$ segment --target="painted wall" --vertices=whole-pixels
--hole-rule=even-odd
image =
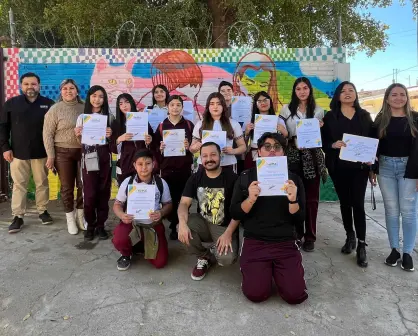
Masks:
[[[327,109],[335,88],[341,81],[349,79],[349,65],[345,63],[345,50],[341,48],[289,49],[195,49],[191,50],[147,49],[13,49],[4,49],[5,59],[5,91],[6,99],[19,94],[19,76],[27,72],[36,72],[41,78],[41,93],[55,100],[59,93],[59,83],[66,78],[74,78],[79,85],[81,92],[81,98],[85,98],[87,90],[91,85],[98,84],[104,86],[110,98],[110,105],[114,109],[116,98],[122,92],[132,93],[140,110],[151,103],[151,88],[157,84],[165,84],[171,93],[182,95],[193,102],[197,112],[202,113],[208,95],[217,90],[220,80],[226,80],[233,83],[235,94],[251,96],[261,90],[267,91],[272,96],[276,109],[289,102],[293,83],[296,78],[304,75],[310,79],[314,87],[317,103]],[[50,178],[51,192],[51,199],[57,199],[59,184],[53,174]]]

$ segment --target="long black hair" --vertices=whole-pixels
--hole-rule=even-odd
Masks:
[[[336,112],[341,110],[341,103],[340,98],[341,92],[344,86],[346,85],[350,85],[353,87],[356,94],[356,98],[354,102],[353,103],[353,107],[354,107],[356,111],[358,111],[362,109],[359,102],[357,89],[353,83],[348,81],[344,81],[338,85],[335,91],[332,99],[330,103],[330,110]]]
[[[225,99],[221,93],[217,92],[213,92],[208,96],[204,113],[203,114],[202,125],[200,131],[200,135],[202,138],[202,130],[213,130],[214,120],[211,115],[209,110],[210,102],[213,98],[217,98],[220,100],[222,108],[222,112],[220,120],[221,125],[223,131],[226,131],[227,136],[230,140],[234,138],[234,132],[230,120],[227,115],[227,108]]]
[[[91,114],[94,112],[92,111],[93,107],[90,101],[91,94],[92,95],[98,91],[102,91],[104,99],[101,109],[101,114],[108,116],[110,112],[110,110],[108,100],[108,96],[105,89],[101,86],[97,85],[94,85],[88,90],[86,99],[85,103],[84,114]]]
[[[168,100],[170,95],[168,90],[166,86],[162,84],[157,84],[159,85],[155,85],[152,89],[152,104],[153,106],[157,104],[157,102],[154,96],[156,89],[159,88],[166,92],[165,104],[167,105],[168,104]]]
[[[129,102],[131,107],[130,112],[137,112],[137,109],[136,104],[133,98],[130,94],[126,93],[122,93],[117,97],[116,104],[116,121],[118,125],[118,134],[119,136],[124,134],[125,132],[126,134],[126,114],[121,111],[119,106],[120,102],[121,99],[125,99]]]
[[[309,94],[307,101],[306,112],[306,117],[309,118],[313,118],[315,114],[316,103],[315,102],[312,84],[311,83],[308,78],[304,77],[301,77],[295,80],[292,91],[291,100],[288,106],[289,109],[291,113],[292,118],[297,115],[297,111],[300,103],[300,99],[297,97],[296,90],[297,85],[301,83],[305,83],[308,87],[310,91]]]
[[[272,99],[268,93],[264,91],[259,91],[261,92],[256,93],[253,98],[253,103],[252,110],[251,123],[254,123],[256,114],[260,114],[260,112],[257,105],[257,100],[261,97],[266,97],[270,102],[270,107],[268,111],[268,115],[275,115],[275,112]]]

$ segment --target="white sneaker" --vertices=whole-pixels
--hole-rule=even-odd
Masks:
[[[82,209],[76,209],[76,221],[77,225],[80,230],[85,231],[87,228],[87,224],[84,217],[84,210]]]
[[[71,212],[66,214],[67,223],[68,231],[70,234],[75,235],[78,233],[78,228],[76,222],[75,216],[75,212],[74,210]]]

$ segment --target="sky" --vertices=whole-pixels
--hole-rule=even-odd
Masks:
[[[399,69],[400,71],[397,76],[397,81],[407,86],[413,86],[418,85],[417,24],[414,20],[411,3],[408,1],[406,5],[402,6],[395,0],[393,5],[387,8],[383,8],[371,9],[370,12],[374,18],[386,24],[390,27],[387,32],[389,36],[389,45],[385,51],[378,51],[371,57],[367,57],[366,53],[358,53],[353,57],[348,57],[347,60],[350,64],[351,80],[357,87],[358,91],[363,90],[384,89],[392,83],[393,75],[393,69]]]

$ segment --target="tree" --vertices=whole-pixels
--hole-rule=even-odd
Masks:
[[[338,45],[337,20],[341,16],[343,45],[352,53],[365,50],[369,55],[386,48],[388,41],[386,31],[389,27],[371,17],[368,10],[373,7],[386,7],[392,4],[393,0],[218,0],[102,0],[98,1],[84,0],[39,0],[35,1],[15,0],[1,0],[0,35],[8,31],[8,20],[6,8],[13,7],[15,14],[16,27],[20,45],[43,47],[59,46],[76,47],[135,47],[200,48],[241,46],[258,47],[326,47]],[[418,7],[417,0],[412,0],[415,12]]]

